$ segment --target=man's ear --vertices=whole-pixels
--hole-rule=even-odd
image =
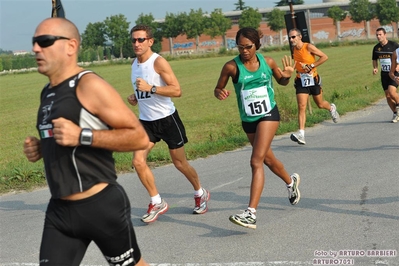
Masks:
[[[69,40],[68,41],[67,47],[68,49],[68,55],[77,54],[79,50],[78,41],[75,39],[71,39]]]
[[[152,38],[148,40],[150,48],[154,43],[155,42],[154,38]]]

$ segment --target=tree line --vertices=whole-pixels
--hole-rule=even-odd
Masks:
[[[162,50],[161,43],[164,38],[169,39],[171,49],[169,53],[173,54],[173,39],[180,35],[186,35],[188,39],[194,39],[197,52],[199,48],[199,37],[204,34],[211,37],[222,36],[226,49],[227,47],[226,33],[232,26],[232,21],[224,16],[221,9],[215,9],[209,14],[203,12],[201,8],[197,10],[192,9],[188,12],[175,13],[167,13],[162,21],[154,19],[153,15],[141,13],[135,23],[149,25],[153,30],[155,42],[153,48],[156,53]],[[129,33],[131,24],[123,14],[108,17],[102,22],[89,23],[81,35],[82,41],[79,56],[79,62],[90,62],[106,59],[135,57],[131,44]],[[335,27],[348,16],[356,23],[366,22],[378,17],[381,25],[387,25],[399,21],[399,10],[395,0],[377,0],[377,4],[373,4],[368,0],[350,0],[348,12],[337,6],[330,7],[327,14],[333,21]],[[237,10],[242,10],[238,23],[239,28],[248,27],[259,28],[263,19],[258,10],[245,5],[245,1],[239,0],[235,4]],[[0,71],[14,69],[35,67],[36,63],[32,55],[16,56],[5,53],[0,53]],[[285,27],[284,12],[277,8],[277,6],[289,5],[287,0],[280,0],[272,11],[268,13],[264,19],[271,30],[275,32],[281,32]],[[303,4],[303,0],[292,0],[292,4]]]

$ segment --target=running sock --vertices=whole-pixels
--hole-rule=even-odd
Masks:
[[[305,135],[305,130],[301,130],[300,128],[299,132],[304,138]]]
[[[202,188],[202,186],[200,189],[195,191],[194,193],[194,197],[201,197],[202,196],[204,192]]]
[[[293,179],[291,177],[291,183],[286,185],[288,189],[289,188],[292,188],[294,183]]]
[[[252,214],[256,214],[256,209],[254,208],[249,207],[247,208]]]
[[[151,198],[151,204],[155,205],[156,204],[160,204],[162,201],[161,196],[158,194],[152,197]]]

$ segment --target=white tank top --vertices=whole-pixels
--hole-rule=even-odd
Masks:
[[[136,87],[136,78],[143,78],[148,84],[156,86],[166,86],[166,83],[162,79],[160,75],[154,70],[154,63],[159,54],[153,53],[150,58],[143,63],[138,62],[137,57],[133,62],[132,66],[131,79],[133,86],[134,92],[138,101],[139,111],[139,119],[146,121],[152,121],[164,118],[174,113],[175,111],[175,107],[170,97],[167,97],[156,94],[152,94],[149,92],[138,91]]]
[[[396,54],[396,58],[397,56],[396,61],[398,65],[399,63],[399,48],[395,50]]]

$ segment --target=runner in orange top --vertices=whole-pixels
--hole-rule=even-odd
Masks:
[[[301,32],[299,29],[291,29],[288,34],[290,42],[293,48],[293,56],[296,63],[295,68],[297,72],[294,84],[296,90],[296,94],[298,106],[298,117],[299,131],[290,135],[291,140],[300,144],[305,145],[305,134],[306,112],[306,107],[309,95],[312,95],[314,101],[320,109],[322,108],[330,111],[334,123],[338,123],[339,115],[334,104],[323,99],[322,95],[321,78],[317,71],[317,67],[324,63],[329,57],[312,44],[303,42]],[[316,61],[316,55],[318,58]]]

